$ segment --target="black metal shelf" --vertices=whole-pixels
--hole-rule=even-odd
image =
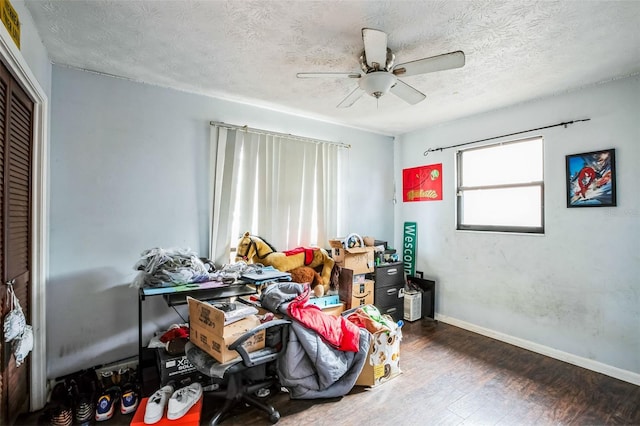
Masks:
[[[192,297],[204,301],[219,300],[255,294],[257,293],[257,289],[255,285],[242,281],[227,285],[220,283],[207,283],[184,285],[172,287],[156,288],[140,288],[138,291],[138,323],[139,345],[138,358],[139,366],[138,370],[140,382],[142,378],[141,373],[145,364],[143,355],[144,349],[142,338],[142,303],[149,297],[154,297],[161,296],[165,301],[169,307],[183,305],[187,304],[187,297]]]

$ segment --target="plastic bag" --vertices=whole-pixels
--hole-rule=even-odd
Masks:
[[[10,311],[6,316],[4,320],[4,327],[3,329],[6,342],[9,342],[19,337],[24,333],[26,326],[26,319],[16,296],[13,290],[13,285],[8,284],[7,299]]]
[[[24,331],[20,337],[14,340],[13,345],[13,350],[16,361],[16,366],[20,366],[24,361],[29,353],[33,348],[33,331],[31,325],[26,325]]]

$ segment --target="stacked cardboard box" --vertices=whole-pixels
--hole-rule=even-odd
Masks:
[[[355,274],[365,274],[374,271],[374,247],[364,247],[344,248],[342,244],[342,239],[337,238],[329,240],[332,252],[332,257],[338,266],[353,270]]]
[[[374,281],[365,279],[365,274],[354,274],[353,270],[344,268],[341,271],[339,278],[339,294],[340,298],[345,304],[346,309],[351,309],[360,306],[374,303]]]

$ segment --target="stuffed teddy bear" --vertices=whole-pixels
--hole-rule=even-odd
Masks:
[[[314,293],[315,297],[320,297],[324,295],[324,289],[322,277],[320,275],[316,270],[310,267],[306,266],[300,266],[290,271],[292,281],[298,283],[309,284]]]

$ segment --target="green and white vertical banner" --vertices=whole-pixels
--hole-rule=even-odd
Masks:
[[[416,257],[417,235],[417,222],[404,222],[404,229],[403,243],[402,256],[402,260],[404,264],[404,270],[407,276],[415,276],[415,263]]]

